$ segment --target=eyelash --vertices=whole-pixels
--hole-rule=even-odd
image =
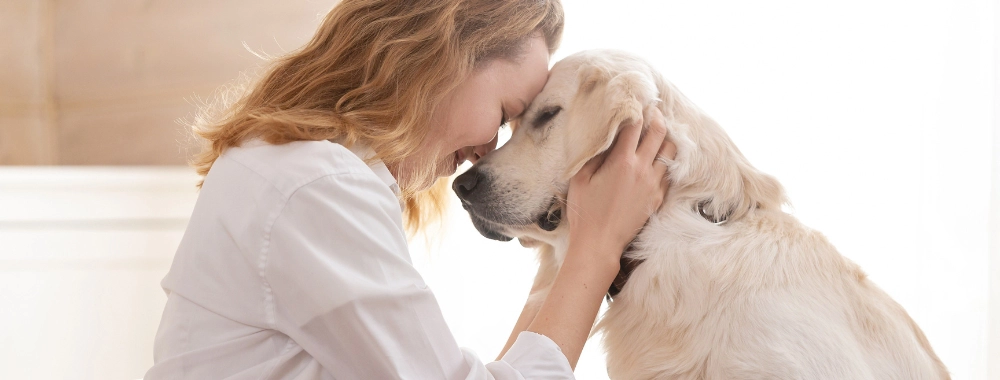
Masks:
[[[540,127],[548,123],[561,111],[561,107],[555,106],[557,107],[547,108],[537,116],[534,123],[536,127]]]
[[[508,127],[508,118],[506,112],[502,107],[501,109],[502,115],[500,123],[500,128]]]

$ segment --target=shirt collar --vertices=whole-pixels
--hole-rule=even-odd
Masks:
[[[398,198],[400,195],[400,189],[396,180],[386,166],[380,159],[370,160],[376,156],[375,152],[369,147],[362,144],[357,143],[348,149],[362,160],[366,162],[370,162],[369,167],[390,189]]]

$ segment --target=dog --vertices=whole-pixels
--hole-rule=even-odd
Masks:
[[[867,278],[858,266],[844,257],[818,232],[811,230],[781,209],[787,198],[778,180],[754,168],[718,125],[642,59],[622,52],[601,50],[577,53],[556,63],[544,88],[514,126],[511,139],[454,180],[453,187],[480,234],[497,241],[519,238],[522,244],[538,246],[540,264],[528,305],[537,311],[566,254],[568,228],[562,220],[569,180],[588,160],[608,150],[622,125],[642,120],[653,107],[659,108],[666,120],[667,136],[677,147],[676,157],[668,162],[670,189],[664,201],[623,255],[621,272],[609,291],[609,306],[593,330],[602,332],[609,377],[615,379],[950,379],[948,372],[907,312]]]

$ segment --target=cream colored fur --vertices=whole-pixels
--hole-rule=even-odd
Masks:
[[[772,177],[753,168],[723,130],[645,62],[617,51],[588,51],[569,57],[555,65],[545,89],[532,103],[509,143],[478,164],[481,170],[491,175],[498,192],[496,206],[511,209],[511,220],[526,220],[546,210],[554,196],[563,201],[569,178],[590,158],[609,148],[621,123],[638,118],[652,107],[658,107],[667,118],[668,136],[677,146],[677,156],[669,165],[671,187],[664,204],[638,236],[632,256],[644,260],[595,327],[603,333],[609,374],[612,379],[944,379],[950,378],[921,331],[902,308],[868,279],[858,266],[842,256],[821,234],[808,228],[780,208],[786,202],[782,186]],[[543,244],[532,302],[541,302],[566,250],[566,225],[549,232],[530,224],[496,222],[493,226],[508,235]],[[540,112],[560,106],[561,111],[546,125],[531,124]],[[701,215],[696,206],[705,201],[708,215],[729,220],[717,226]]]

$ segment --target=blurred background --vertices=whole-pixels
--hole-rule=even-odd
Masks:
[[[808,225],[825,233],[844,255],[859,263],[919,324],[955,379],[1000,379],[1000,103],[998,75],[1000,0],[848,0],[836,2],[766,1],[600,1],[564,0],[567,18],[564,42],[555,60],[585,48],[617,48],[644,56],[724,127],[751,162],[783,182],[793,203],[789,210]],[[267,65],[262,57],[278,56],[303,44],[335,1],[329,0],[173,0],[4,0],[0,4],[0,343],[0,379],[140,379],[152,363],[152,344],[165,296],[158,284],[168,269],[196,198],[196,176],[184,163],[196,147],[184,122],[217,88]],[[411,256],[435,293],[458,341],[489,361],[499,352],[521,308],[535,270],[534,254],[515,243],[497,243],[478,236],[460,207],[453,207],[436,242],[413,241]],[[597,336],[589,343],[577,372],[580,379],[606,379]]]

